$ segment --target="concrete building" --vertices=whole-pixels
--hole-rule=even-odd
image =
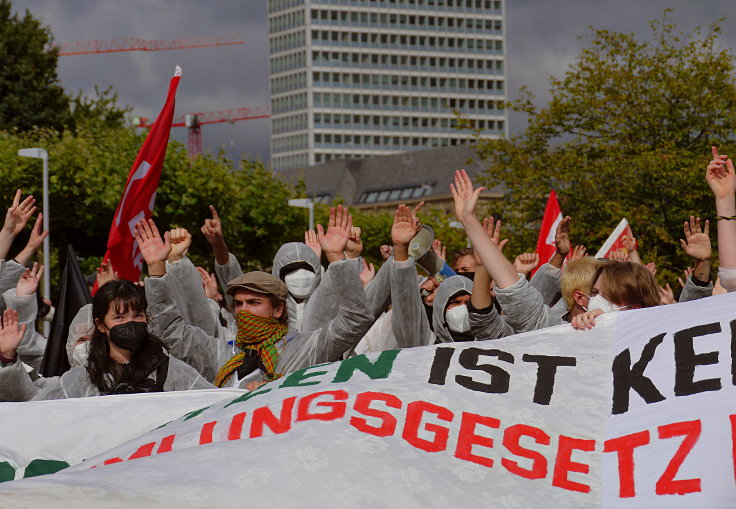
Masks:
[[[357,158],[464,144],[473,137],[471,130],[457,130],[458,113],[485,137],[505,136],[507,130],[505,69],[504,0],[269,0],[270,73],[272,118],[271,127],[271,164],[277,170],[303,167],[343,158]]]

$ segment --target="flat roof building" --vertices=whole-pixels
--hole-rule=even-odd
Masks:
[[[458,112],[484,138],[507,135],[504,23],[504,0],[269,0],[270,81],[271,85],[271,165],[277,170],[309,166],[343,158],[356,158],[464,144],[472,138],[471,130],[457,130]]]

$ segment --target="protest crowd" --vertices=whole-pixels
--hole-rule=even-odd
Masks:
[[[17,191],[0,233],[0,289],[3,312],[0,330],[0,401],[23,401],[82,397],[102,395],[235,387],[251,391],[296,370],[370,352],[464,341],[486,341],[567,323],[574,329],[591,329],[601,314],[676,303],[670,286],[660,287],[654,277],[655,268],[640,258],[634,237],[624,238],[625,248],[616,250],[606,259],[589,256],[582,242],[574,248],[568,233],[572,218],[566,217],[558,223],[554,237],[556,253],[544,264],[536,253],[523,253],[510,262],[500,220],[477,218],[476,207],[482,187],[475,187],[464,170],[458,170],[451,185],[456,215],[472,245],[446,259],[451,270],[428,274],[410,254],[412,241],[422,228],[417,215],[422,206],[398,205],[390,232],[392,246],[381,246],[384,262],[378,270],[361,258],[361,232],[345,206],[331,208],[328,226],[304,232],[304,242],[286,243],[275,253],[271,273],[256,271],[243,273],[236,254],[228,251],[221,224],[236,218],[220,217],[214,206],[200,230],[212,246],[215,274],[195,266],[186,256],[194,234],[180,228],[162,232],[152,219],[138,221],[134,235],[147,269],[145,280],[133,282],[118,278],[114,266],[106,259],[97,270],[93,302],[81,308],[69,328],[66,350],[71,368],[60,376],[46,377],[38,375],[47,341],[36,329],[40,308],[50,306],[36,295],[44,268],[30,261],[45,238],[39,214],[27,245],[13,259],[7,259],[14,239],[36,212],[35,200]],[[714,194],[720,265],[712,282],[710,220],[684,217],[683,251],[694,260],[692,268],[684,269],[680,303],[736,290],[736,176],[732,160],[714,149],[704,177]],[[432,257],[445,259],[440,239],[434,239]]]

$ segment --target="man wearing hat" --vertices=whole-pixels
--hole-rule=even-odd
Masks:
[[[288,314],[285,303],[288,295],[288,289],[285,283],[273,275],[259,271],[246,273],[229,282],[227,292],[233,299],[233,312],[236,318],[238,330],[234,345],[230,346],[223,340],[210,336],[197,327],[185,324],[168,291],[165,260],[171,248],[167,233],[161,237],[153,221],[137,223],[135,236],[148,267],[149,276],[145,282],[151,332],[162,340],[170,350],[170,354],[193,366],[209,381],[220,387],[252,387],[256,383],[273,380],[295,370],[322,363],[336,361],[362,338],[374,322],[374,316],[367,306],[362,284],[354,265],[347,260],[333,261],[327,270],[334,271],[336,296],[340,304],[337,316],[317,330],[306,332],[288,332]],[[348,214],[334,232],[334,251],[342,253],[347,242],[351,219]]]

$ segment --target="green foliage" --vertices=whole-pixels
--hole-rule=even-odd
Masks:
[[[720,23],[684,35],[668,22],[666,12],[663,20],[650,22],[651,36],[643,41],[632,34],[593,29],[589,47],[583,50],[562,79],[551,78],[551,100],[543,109],[537,109],[528,90],[508,106],[529,116],[528,128],[507,140],[486,140],[479,143],[479,154],[489,162],[486,185],[505,184],[509,190],[503,202],[503,218],[513,224],[513,230],[524,245],[535,245],[548,192],[555,188],[564,213],[573,217],[571,237],[574,243],[583,243],[594,253],[623,216],[627,218],[639,240],[644,261],[655,261],[668,280],[691,262],[679,248],[683,221],[692,214],[707,217],[713,214],[712,197],[703,179],[712,144],[722,147],[722,154],[734,147],[734,120],[736,116],[735,55],[719,46]]]
[[[44,27],[26,10],[25,15],[11,14],[11,4],[9,0],[0,0],[0,130],[15,129],[26,131],[37,127],[41,128],[48,127],[59,131],[70,123],[69,99],[60,85],[56,70],[58,56],[56,49],[48,49],[46,45],[52,41],[52,35],[48,27]]]

